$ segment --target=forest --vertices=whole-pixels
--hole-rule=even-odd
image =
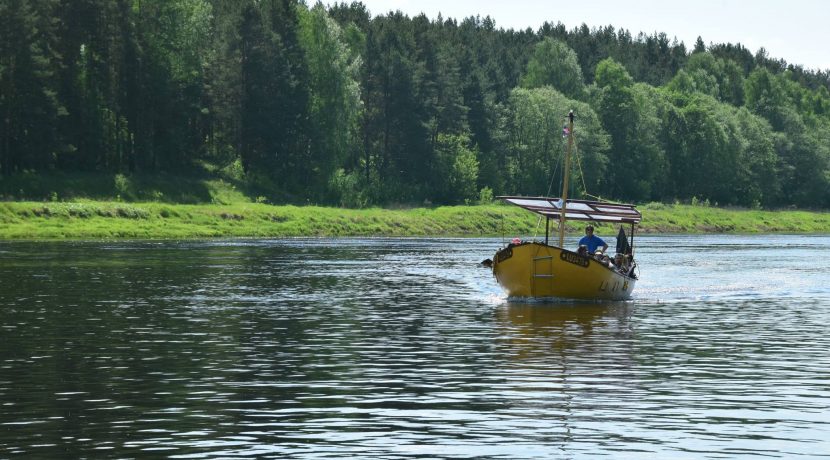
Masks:
[[[664,33],[643,34],[613,27],[566,29],[554,16],[537,30],[504,30],[489,17],[445,18],[409,17],[397,11],[370,13],[363,4],[311,5],[293,0],[0,0],[0,177],[51,172],[113,174],[223,174],[269,191],[267,199],[275,203],[312,203],[355,208],[380,205],[460,204],[489,201],[496,195],[558,195],[562,177],[561,159],[567,144],[562,132],[568,111],[576,113],[572,195],[635,202],[707,202],[724,207],[829,209],[830,197],[830,70],[807,69],[738,44],[705,43],[702,37],[688,47]]]

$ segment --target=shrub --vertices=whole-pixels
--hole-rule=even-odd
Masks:
[[[129,196],[130,180],[124,175],[119,173],[114,176],[114,186],[118,196]]]
[[[237,158],[232,162],[227,165],[220,170],[227,178],[237,180],[244,180],[245,176],[245,172],[241,160]]]
[[[117,207],[115,210],[116,215],[119,217],[133,219],[141,219],[149,217],[149,213],[145,210],[139,208],[129,207]]]
[[[644,209],[653,210],[661,210],[666,209],[666,205],[662,203],[658,202],[650,202],[643,206]]]
[[[494,197],[494,193],[490,187],[485,187],[480,190],[479,195],[479,204],[492,204]]]
[[[43,206],[38,208],[33,208],[32,211],[33,214],[38,217],[49,217],[53,214],[50,208],[46,206]]]
[[[224,212],[223,211],[220,215],[221,218],[227,220],[235,220],[239,221],[244,220],[244,216],[239,214]]]
[[[68,210],[70,216],[75,217],[84,218],[88,218],[92,216],[92,212],[89,208],[82,206],[70,206]]]
[[[343,169],[339,169],[334,172],[329,182],[329,188],[339,206],[350,208],[363,208],[367,206],[369,202],[368,197],[361,183],[361,175],[357,172],[346,173]]]

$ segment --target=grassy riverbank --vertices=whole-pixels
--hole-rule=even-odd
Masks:
[[[275,206],[259,203],[211,204],[186,205],[151,202],[138,203],[83,201],[75,202],[0,202],[0,239],[42,239],[157,238],[174,239],[214,237],[373,236],[528,236],[544,234],[544,221],[537,225],[538,218],[514,206],[493,205],[403,209],[373,209],[357,210],[307,206]],[[652,203],[639,207],[645,217],[640,232],[715,233],[830,233],[830,212],[736,210],[684,205],[668,205]],[[598,233],[614,233],[613,229],[607,226]]]

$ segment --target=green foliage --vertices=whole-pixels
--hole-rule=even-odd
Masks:
[[[240,104],[240,154],[246,170],[261,176],[269,176],[279,181],[281,187],[289,191],[298,191],[309,185],[304,181],[312,175],[314,166],[309,155],[309,131],[308,120],[309,82],[307,64],[297,38],[298,20],[295,2],[271,0],[260,2],[244,2],[238,30],[242,73]]]
[[[522,87],[527,88],[536,88],[546,86],[552,86],[567,96],[576,99],[582,99],[585,90],[582,72],[578,62],[576,53],[563,42],[546,37],[535,46],[534,53],[527,66],[527,70],[522,80]]]
[[[746,81],[746,103],[749,110],[768,121],[775,132],[773,140],[779,163],[775,183],[780,181],[782,194],[778,202],[786,201],[800,206],[828,206],[828,191],[830,184],[827,179],[830,169],[830,148],[827,144],[826,140],[830,134],[830,118],[814,115],[809,108],[810,93],[787,78],[787,74],[775,75],[765,68],[759,68],[752,71]],[[786,199],[782,193],[786,190]]]
[[[117,175],[98,173],[69,173],[54,172],[41,174],[27,173],[3,177],[0,181],[0,200],[39,201],[54,201],[54,196],[65,202],[84,200],[106,201],[117,200],[125,202],[197,203],[223,202],[228,203],[249,202],[254,194],[245,187],[241,190],[234,184],[225,180],[191,176],[176,176],[164,174]]]
[[[692,94],[697,91],[697,84],[690,74],[684,70],[680,70],[670,82],[665,86],[669,91],[687,94]]]
[[[114,177],[114,185],[115,191],[118,196],[127,196],[130,192],[130,182],[128,178],[122,174],[116,174]]]
[[[562,135],[566,115],[572,109],[577,116],[579,125],[575,130],[577,143],[572,164],[572,176],[578,177],[581,170],[585,175],[585,182],[589,190],[594,190],[602,182],[607,162],[606,154],[608,147],[607,135],[600,125],[596,115],[587,104],[569,99],[549,86],[535,89],[514,88],[509,101],[510,116],[505,122],[509,137],[507,148],[506,188],[516,194],[536,195],[547,193],[557,194],[561,188],[552,185],[562,183],[562,162],[568,142]],[[581,190],[582,182],[573,180],[573,187]]]
[[[596,69],[595,80],[596,86],[600,88],[624,88],[631,87],[634,82],[624,66],[610,58],[600,61]]]
[[[329,188],[336,197],[336,201],[340,206],[348,208],[361,208],[365,207],[370,203],[365,189],[362,185],[361,176],[357,172],[347,173],[341,168],[333,174],[329,184]]]
[[[485,187],[480,190],[478,204],[483,205],[487,205],[492,203],[494,199],[494,194],[491,188]]]
[[[477,192],[477,183],[479,168],[476,151],[470,147],[468,137],[461,135],[439,134],[436,147],[436,161],[433,176],[434,185],[437,189],[436,197],[443,203],[462,203],[476,199]]]
[[[786,128],[787,115],[786,111],[787,107],[787,98],[783,88],[778,78],[771,74],[767,69],[760,68],[755,70],[750,74],[745,83],[746,105],[749,110],[767,119],[775,130],[782,130]]]
[[[742,105],[744,98],[744,83],[743,72],[733,60],[719,58],[708,52],[698,52],[690,56],[685,68],[692,80],[697,91],[709,95],[736,106]]]
[[[57,25],[52,17],[59,11],[57,1],[30,2],[18,0],[0,1],[0,121],[0,174],[7,175],[30,169],[43,169],[57,153],[67,148],[58,135],[57,128],[67,113],[57,93],[58,81],[57,49],[58,44]]]
[[[611,152],[609,156],[608,171],[605,187],[605,194],[627,200],[649,200],[659,198],[662,192],[661,186],[668,171],[665,149],[659,141],[660,121],[658,110],[663,110],[663,105],[660,95],[646,85],[635,85],[624,67],[611,59],[601,61],[597,68],[596,83],[597,90],[592,97],[594,106],[601,121],[611,138]]]
[[[7,0],[0,2],[0,190],[2,198],[60,202],[80,196],[163,202],[234,203],[263,197],[267,202],[320,202],[358,208],[376,204],[476,201],[485,189],[497,194],[542,194],[557,191],[562,181],[563,117],[570,110],[577,112],[573,194],[637,201],[705,201],[753,206],[830,207],[830,77],[768,56],[764,49],[754,54],[739,44],[694,44],[694,52],[662,33],[638,34],[608,26],[593,29],[546,23],[537,31],[498,29],[491,18],[436,19],[393,12],[373,16],[361,3],[310,6],[297,0],[37,0]],[[97,175],[79,189],[77,178],[84,174]],[[169,174],[193,179],[164,184]]]
[[[667,84],[667,88],[672,91],[682,92],[688,94],[701,93],[714,97],[718,97],[719,91],[719,87],[715,78],[704,70],[700,69],[687,72],[681,69],[676,76]]]
[[[760,117],[752,114],[744,108],[732,111],[732,117],[736,126],[736,142],[739,146],[739,154],[736,167],[736,180],[730,181],[734,188],[732,193],[737,203],[754,207],[759,207],[763,204],[768,205],[776,205],[782,202],[782,185],[777,169],[778,161],[774,146],[774,137],[768,122]]]
[[[358,138],[358,122],[361,106],[358,72],[362,62],[359,54],[348,45],[339,25],[329,17],[322,4],[318,3],[310,11],[300,7],[300,42],[304,48],[309,70],[309,115],[312,127],[310,162],[313,166],[310,184],[321,199],[330,177],[338,167],[345,164]],[[351,41],[357,40],[351,36]]]
[[[237,158],[233,161],[221,169],[221,174],[228,178],[232,180],[240,181],[244,180],[245,176],[245,172],[241,160]]]

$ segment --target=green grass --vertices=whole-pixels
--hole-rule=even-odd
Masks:
[[[87,239],[110,238],[171,239],[211,237],[383,236],[539,236],[544,234],[544,223],[535,215],[511,205],[453,206],[405,209],[370,209],[356,210],[313,206],[269,205],[270,200],[286,202],[287,197],[272,194],[245,183],[233,168],[218,169],[210,165],[203,165],[201,176],[95,174],[91,173],[26,173],[0,178],[0,239]],[[830,212],[764,211],[650,203],[639,207],[644,217],[638,231],[650,233],[830,233]],[[597,228],[600,235],[614,235],[617,230],[607,225]],[[581,233],[584,223],[569,223],[569,232]]]
[[[668,205],[657,203],[649,203],[639,208],[643,215],[642,229],[647,232],[670,233],[830,233],[830,213],[788,210],[774,211],[717,208],[700,206],[680,205]]]
[[[310,206],[274,206],[260,203],[240,202],[229,204],[174,204],[155,202],[136,203],[79,201],[75,202],[0,202],[0,239],[98,239],[102,238],[171,239],[218,237],[375,236],[538,236],[544,234],[544,222],[539,222],[538,217],[513,206],[497,205],[475,206],[456,206],[394,210],[377,208],[357,210]],[[732,210],[684,205],[647,204],[640,208],[644,216],[639,232],[682,233],[756,233],[763,232],[810,233],[830,233],[830,212]],[[616,233],[612,225],[598,227],[598,233],[608,235]],[[580,232],[584,223],[571,223],[569,231]]]

